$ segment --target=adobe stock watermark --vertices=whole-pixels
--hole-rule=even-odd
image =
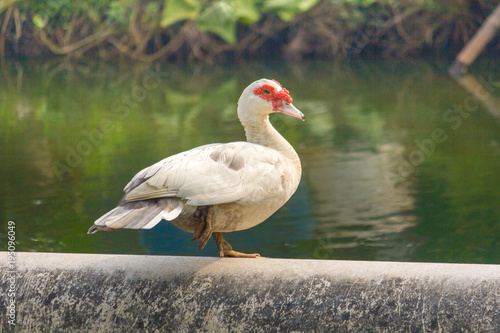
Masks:
[[[315,249],[313,253],[314,258],[317,259],[330,259],[334,258],[334,249],[330,245],[335,243],[331,236],[328,236],[324,238],[320,238],[318,241],[318,244]]]
[[[129,94],[125,94],[118,98],[112,102],[112,110],[113,118],[102,118],[96,128],[89,130],[82,130],[80,133],[83,138],[75,145],[69,145],[65,147],[66,152],[64,160],[60,161],[53,161],[52,168],[60,182],[64,181],[62,177],[82,164],[84,158],[88,156],[102,143],[106,136],[112,133],[116,128],[114,121],[126,119],[130,114],[131,109],[136,107],[147,98],[148,94],[159,86],[168,73],[160,72],[158,65],[156,69],[147,68],[142,76],[140,83],[132,88]]]
[[[473,112],[477,110],[480,104],[480,101],[489,98],[494,91],[499,82],[494,82],[491,74],[486,79],[480,75],[477,80],[478,82],[473,92],[468,95],[461,103],[456,103],[445,111],[442,116],[442,120],[449,128],[436,127],[431,132],[429,136],[423,139],[416,139],[414,141],[416,148],[409,152],[406,159],[403,155],[403,152],[399,151],[395,152],[392,157],[397,163],[394,172],[386,170],[385,177],[388,185],[392,188],[396,184],[407,179],[416,171],[416,168],[423,164],[435,151],[439,145],[443,144],[449,137],[450,130],[455,131],[461,127],[465,120],[469,118]]]
[[[9,327],[14,327],[16,324],[16,296],[17,276],[16,253],[16,227],[14,221],[8,221],[7,230],[8,228],[7,237],[7,266],[6,279],[7,283],[6,292],[6,315]]]

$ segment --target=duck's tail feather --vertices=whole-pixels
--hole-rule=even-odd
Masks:
[[[149,229],[153,227],[163,219],[170,221],[176,218],[181,212],[184,206],[182,201],[176,198],[162,198],[160,199],[154,199],[131,202],[121,201],[119,206],[110,211],[95,221],[93,226],[88,230],[88,234],[92,234],[98,231],[105,230],[110,230],[122,228],[137,229]]]

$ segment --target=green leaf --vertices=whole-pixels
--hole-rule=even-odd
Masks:
[[[359,5],[363,7],[368,7],[377,2],[381,4],[388,3],[391,1],[371,0],[344,0],[345,3],[349,3],[357,6]]]
[[[36,13],[33,17],[33,23],[38,29],[42,29],[46,26],[48,19],[37,14]]]
[[[112,1],[109,5],[109,6],[106,13],[107,15],[107,20],[109,24],[113,24],[116,23],[124,25],[128,23],[130,14],[129,13],[131,9],[131,7],[130,6],[125,4],[120,1]]]
[[[285,21],[289,21],[293,19],[297,14],[307,11],[317,4],[319,0],[267,0],[264,4],[264,11],[271,12],[275,12],[281,19]]]
[[[199,0],[165,0],[165,3],[160,24],[162,27],[166,27],[176,22],[184,20],[193,20],[197,18],[199,14],[201,5]]]
[[[200,31],[209,31],[216,34],[230,44],[233,44],[236,40],[236,18],[234,9],[227,3],[223,1],[219,1],[214,3],[204,10],[197,21]]]
[[[0,10],[4,10],[3,9],[8,7],[14,3],[18,1],[19,0],[0,0]]]
[[[260,14],[255,6],[254,1],[242,0],[232,0],[231,5],[234,10],[235,15],[237,19],[242,23],[248,25],[254,23],[260,19]]]
[[[317,4],[319,0],[307,0],[305,1],[298,1],[297,8],[298,8],[300,12],[305,12],[307,11]]]

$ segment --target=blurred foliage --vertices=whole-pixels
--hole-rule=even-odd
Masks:
[[[136,16],[141,16],[141,22],[151,27],[157,27],[166,28],[180,21],[193,20],[200,30],[214,33],[229,43],[234,43],[236,39],[236,22],[248,25],[254,23],[266,14],[274,14],[286,21],[293,19],[296,15],[311,9],[319,0],[296,1],[280,0],[261,1],[233,0],[204,1],[200,0],[165,0],[161,1],[119,0],[93,0],[78,2],[67,0],[52,0],[44,1],[30,0],[28,1],[5,1],[0,3],[0,11],[12,5],[18,6],[22,13],[31,17],[36,28],[41,29],[47,26],[55,27],[59,26],[66,27],[70,24],[74,17],[84,16],[94,23],[98,23],[103,20],[109,25],[114,25],[128,28]]]
[[[406,0],[402,1],[390,0],[210,0],[91,0],[85,1],[55,0],[1,0],[0,5],[0,17],[4,23],[0,35],[0,56],[15,54],[36,56],[51,53],[80,57],[92,51],[95,56],[113,60],[121,53],[133,59],[149,62],[164,59],[213,61],[234,56],[272,55],[298,61],[304,57],[354,57],[368,50],[379,50],[383,56],[394,55],[399,56],[414,53],[423,52],[430,47],[439,50],[461,45],[466,42],[495,6],[493,2],[485,0]]]

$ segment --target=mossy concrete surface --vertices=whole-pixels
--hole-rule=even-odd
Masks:
[[[293,331],[380,332],[500,332],[500,265],[453,264],[277,259],[248,259],[189,257],[37,253],[17,253],[15,257],[15,281],[10,278],[14,274],[3,259],[0,268],[0,318],[2,331],[11,331],[8,308],[11,300],[8,291],[15,287],[15,332],[160,332],[183,331],[222,332],[289,332]],[[2,252],[0,256],[7,259],[7,252]]]

